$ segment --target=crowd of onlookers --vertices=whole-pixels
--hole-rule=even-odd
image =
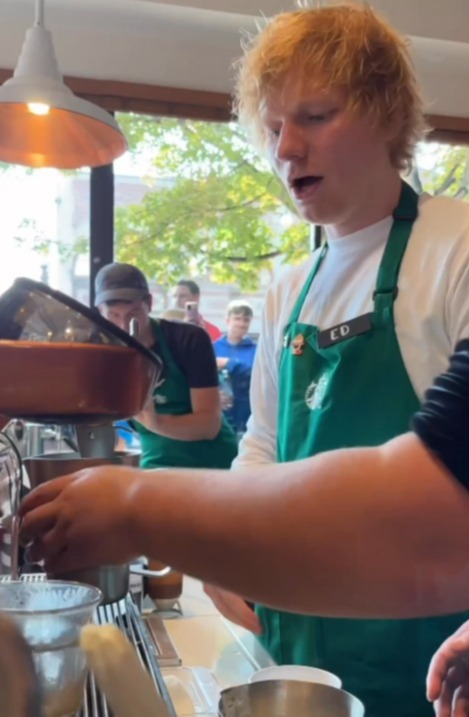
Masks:
[[[204,318],[198,310],[200,299],[200,290],[195,281],[182,279],[178,282],[174,295],[175,305],[180,313],[179,318],[194,323],[204,328],[212,340],[219,372],[222,406],[225,415],[231,427],[239,435],[245,431],[250,412],[249,393],[252,368],[256,349],[256,342],[248,335],[254,311],[248,302],[240,298],[229,302],[226,311],[226,327],[224,332]],[[177,317],[170,310],[163,314],[166,318]]]

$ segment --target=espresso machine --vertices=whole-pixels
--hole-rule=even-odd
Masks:
[[[10,481],[10,493],[14,482],[26,477],[22,492],[51,479],[86,468],[108,464],[137,466],[140,458],[136,452],[116,452],[114,422],[135,415],[142,409],[163,372],[162,359],[141,344],[136,337],[123,331],[92,310],[71,298],[44,285],[27,279],[17,279],[11,288],[0,297],[0,363],[3,378],[0,384],[0,415],[22,422],[61,430],[65,450],[22,457],[22,468],[10,469],[4,481]],[[129,588],[129,566],[104,566],[98,569],[53,577],[91,583],[102,590],[106,603],[123,598]],[[10,455],[10,464],[18,463],[18,452]]]
[[[159,356],[145,348],[136,338],[108,322],[98,313],[45,285],[26,279],[18,279],[0,298],[0,429],[7,429],[0,433],[0,553],[9,548],[10,570],[0,570],[0,596],[3,584],[18,578],[14,564],[17,551],[14,538],[17,512],[21,493],[47,480],[91,466],[104,465],[138,465],[138,453],[116,453],[114,422],[134,416],[142,410],[154,387],[163,377],[163,365]],[[50,578],[95,586],[101,589],[103,599],[95,617],[97,625],[116,625],[134,646],[172,717],[176,714],[160,671],[163,664],[179,664],[178,656],[165,647],[163,636],[159,642],[129,591],[131,568],[127,565],[107,566],[60,576],[32,573],[33,567],[24,562],[20,581],[14,584],[51,585]],[[38,717],[40,713],[30,655],[19,635],[0,612],[0,685],[6,684],[8,689],[0,691],[0,713],[7,703],[9,717]],[[89,679],[85,687],[81,717],[102,717],[112,713],[94,679]],[[36,437],[60,438],[60,451],[29,454],[28,445],[40,446],[40,441],[24,441],[24,429],[35,426]],[[1,648],[10,645],[7,665]],[[169,568],[154,575],[166,575]]]

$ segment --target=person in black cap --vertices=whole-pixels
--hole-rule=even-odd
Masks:
[[[229,468],[237,452],[236,437],[222,416],[218,386],[217,366],[210,338],[203,329],[188,323],[151,319],[152,298],[146,278],[138,268],[129,264],[115,262],[101,268],[95,279],[95,304],[104,317],[127,332],[133,319],[138,322],[138,339],[146,346],[159,354],[165,366],[163,383],[154,390],[153,399],[130,423],[140,435],[142,451],[141,468],[178,467],[205,468]]]

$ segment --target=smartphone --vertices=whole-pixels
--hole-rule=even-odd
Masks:
[[[185,320],[191,323],[198,324],[199,320],[198,303],[196,302],[186,302],[185,307]]]

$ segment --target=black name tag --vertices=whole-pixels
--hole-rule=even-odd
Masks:
[[[320,332],[318,335],[318,348],[325,348],[360,334],[367,332],[372,329],[371,318],[371,313],[368,313]]]

